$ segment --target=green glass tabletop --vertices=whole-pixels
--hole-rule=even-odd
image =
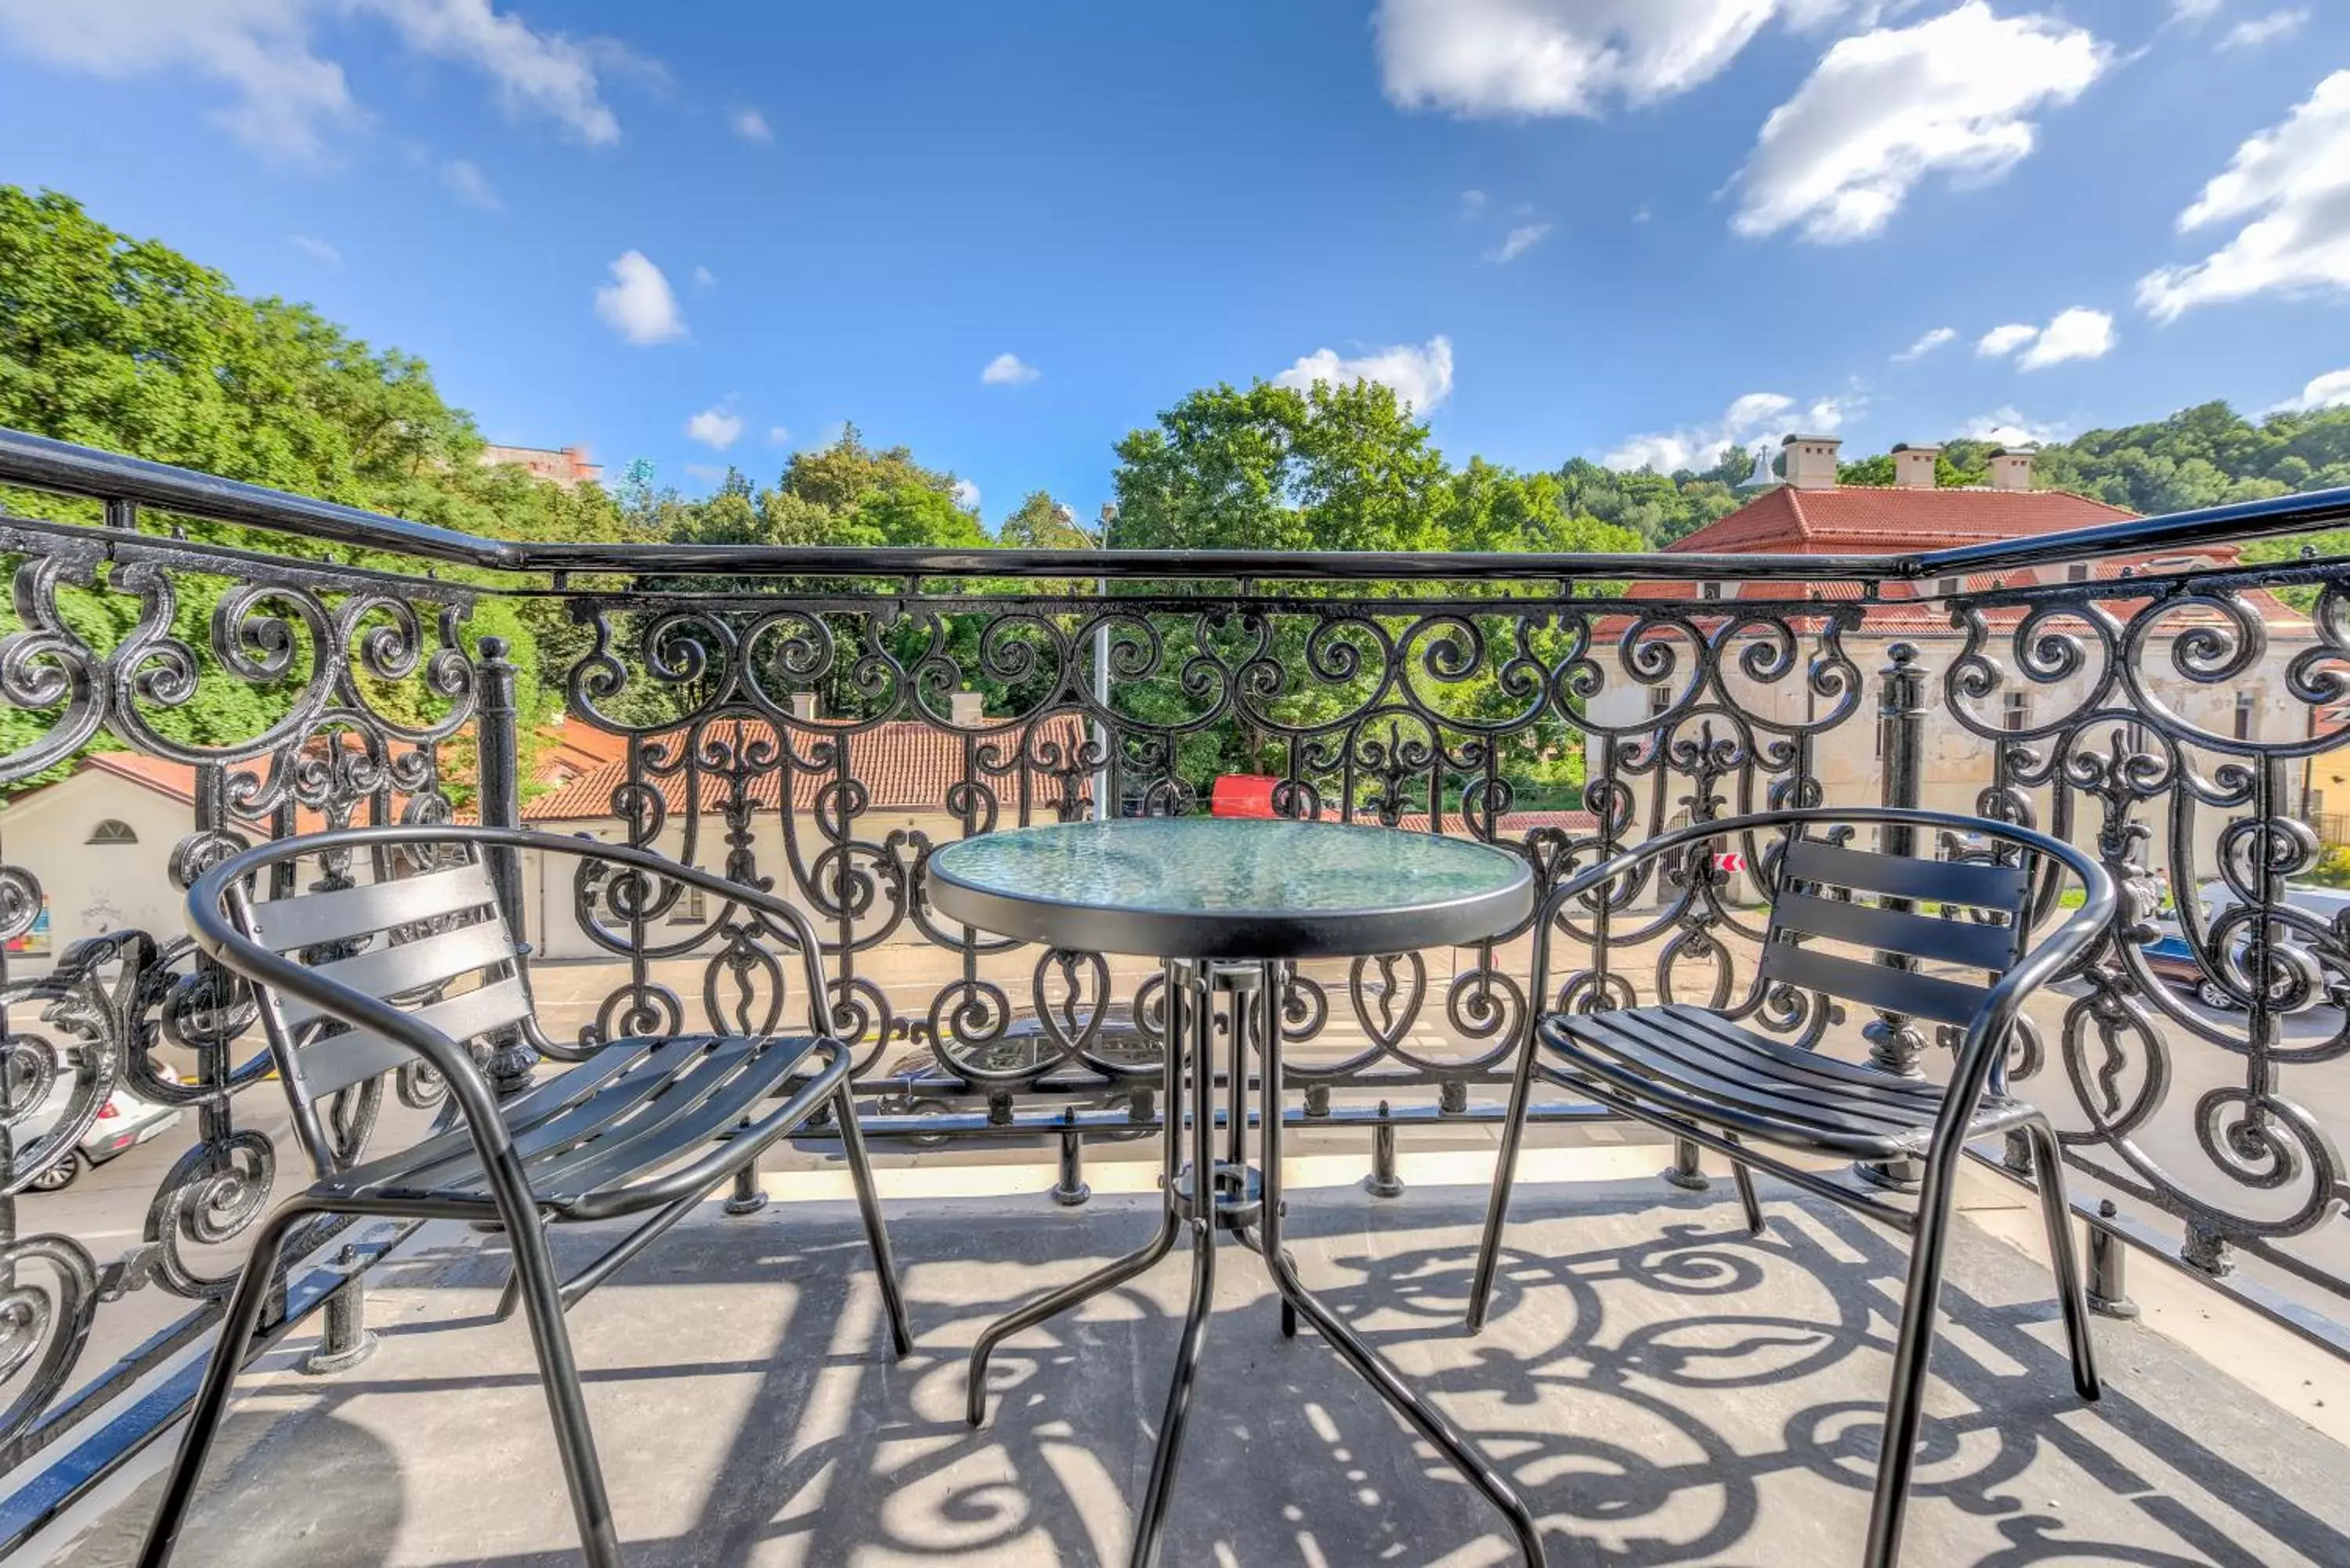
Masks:
[[[956,842],[932,853],[928,861],[931,901],[948,917],[987,930],[1075,949],[1178,957],[1282,958],[1367,954],[1480,940],[1508,930],[1532,911],[1532,877],[1522,857],[1480,842],[1372,826],[1268,819],[1142,818],[1002,831]]]

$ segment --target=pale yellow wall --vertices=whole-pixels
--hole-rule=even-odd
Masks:
[[[104,770],[86,769],[64,781],[0,806],[0,843],[8,863],[30,870],[48,899],[53,943],[50,958],[12,953],[8,960],[11,977],[47,972],[54,960],[76,940],[124,929],[140,929],[166,940],[184,934],[183,896],[172,885],[168,871],[171,851],[192,828],[192,806]],[[98,823],[109,818],[126,822],[138,835],[137,844],[95,846],[86,842]]]

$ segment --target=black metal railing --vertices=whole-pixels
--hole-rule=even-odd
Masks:
[[[1784,805],[1863,801],[1939,806],[2033,826],[2092,846],[2129,892],[2114,933],[2018,1038],[2013,1080],[2053,1109],[2106,1234],[2139,1241],[2341,1348],[2350,1261],[2341,1219],[2350,927],[2293,891],[2321,854],[2308,818],[2314,772],[2350,737],[2350,559],[2241,560],[2242,546],[2350,520],[2345,491],[1905,556],[1258,555],[1231,552],[853,550],[518,544],[480,539],[34,438],[0,433],[0,483],[88,501],[88,523],[0,516],[14,618],[0,627],[0,787],[23,792],[99,744],[128,749],[185,816],[157,872],[181,886],[240,842],[324,826],[480,815],[641,844],[780,890],[816,916],[877,1136],[1056,1137],[1073,1197],[1083,1141],[1155,1127],[1159,1085],[1151,973],[1095,954],[1041,952],[941,921],[920,898],[923,857],[951,837],[1098,811],[1199,810],[1218,775],[1268,774],[1278,810],[1475,835],[1518,846],[1545,883],[1673,824]],[[0,1469],[68,1439],[88,1447],[118,1394],[202,1335],[277,1175],[268,1117],[280,1105],[237,992],[162,922],[67,950],[68,846],[21,842],[0,807],[0,993],[7,1054],[0,1091],[0,1286],[8,1312]],[[1729,1006],[1788,1036],[1916,1072],[1941,1044],[1910,1020],[1844,1017],[1818,999],[1762,985],[1735,953],[1770,846],[1755,844],[1637,891],[1617,916],[1544,997],[1528,996],[1527,936],[1303,971],[1285,1013],[1300,1121],[1367,1124],[1364,1142],[1491,1118],[1534,1007],[1607,1005],[1660,993]],[[670,1025],[755,1028],[782,1013],[784,971],[730,908],[640,879],[506,862],[498,870],[539,954],[538,998],[557,1053]],[[40,1190],[121,1087],[184,1112],[137,1241],[109,1248],[46,1224]],[[550,789],[529,777],[532,678],[604,763]],[[430,1085],[406,1081],[348,1105],[337,1124],[356,1149],[382,1116],[430,1114]],[[492,602],[535,652],[471,630]],[[514,1084],[535,1065],[517,1038],[493,1063]]]

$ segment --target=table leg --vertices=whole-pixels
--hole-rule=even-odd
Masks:
[[[972,1349],[967,1375],[967,1421],[975,1428],[984,1423],[986,1401],[986,1370],[993,1350],[1007,1337],[1037,1324],[1147,1272],[1168,1255],[1181,1227],[1177,1187],[1182,1161],[1182,1047],[1190,1010],[1178,997],[1189,998],[1177,976],[1177,965],[1165,967],[1166,1029],[1161,1223],[1159,1233],[1142,1247],[1049,1293],[993,1323],[982,1332]]]
[[[1506,1480],[1300,1282],[1283,1243],[1281,1041],[1278,1033],[1282,965],[1267,963],[1260,989],[1261,1156],[1263,1163],[1262,1249],[1266,1266],[1286,1306],[1303,1315],[1342,1358],[1507,1518],[1528,1568],[1547,1568],[1544,1551],[1534,1517]]]
[[[1192,1251],[1191,1293],[1130,1558],[1131,1568],[1155,1568],[1159,1559],[1168,1503],[1180,1459],[1183,1434],[1212,1302],[1217,1242],[1214,1117],[1213,1001],[1210,966],[1195,963],[1180,966],[1190,991],[1187,999],[1192,1098],[1191,1234]],[[1244,1122],[1243,1076],[1234,1085],[1232,1107],[1234,1123]],[[1170,1096],[1170,1121],[1180,1120]],[[1171,1017],[1168,1033],[1170,1047],[1176,1037]]]

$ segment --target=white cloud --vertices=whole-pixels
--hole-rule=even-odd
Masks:
[[[230,88],[234,100],[214,116],[238,139],[268,156],[296,161],[316,161],[325,157],[327,131],[357,123],[361,118],[340,66],[311,52],[307,28],[315,0],[122,0],[102,5],[78,0],[0,0],[0,34],[19,52],[45,64],[117,79],[171,69],[211,79]]]
[[[691,416],[684,426],[684,433],[688,438],[722,452],[730,447],[740,435],[745,421],[738,415],[722,405],[702,410]]]
[[[1853,400],[1820,397],[1805,407],[1792,396],[1773,392],[1752,392],[1735,399],[1718,421],[1673,431],[1634,435],[1606,454],[1602,461],[1607,467],[1627,470],[1647,468],[1661,473],[1714,465],[1725,448],[1768,446],[1790,433],[1835,434],[1856,410]]]
[[[2003,406],[1969,421],[1963,432],[1969,438],[2004,445],[2045,444],[2064,439],[2065,426],[2036,422],[2012,406]]]
[[[2279,10],[2263,16],[2240,22],[2220,39],[2219,48],[2236,49],[2255,47],[2291,37],[2310,21],[2311,11],[2303,9]]]
[[[1465,218],[1474,217],[1482,212],[1488,201],[1487,193],[1478,189],[1470,189],[1462,192],[1460,198],[1461,215]]]
[[[2220,9],[2225,0],[2170,0],[2170,23],[2192,26],[2199,26],[2210,19]]]
[[[2060,313],[2037,336],[2018,359],[2019,369],[2032,371],[2070,360],[2100,358],[2111,351],[2116,341],[2111,314],[2075,306]]]
[[[444,163],[442,170],[443,183],[465,203],[484,210],[497,210],[501,205],[498,196],[479,167],[468,160],[455,159]]]
[[[984,366],[980,375],[980,380],[986,385],[1017,385],[1031,382],[1038,379],[1041,372],[1020,359],[1016,355],[1007,351],[998,355]]]
[[[1497,264],[1506,265],[1535,247],[1553,231],[1555,225],[1548,222],[1522,224],[1512,228],[1499,245],[1488,254],[1488,259]]]
[[[1273,379],[1274,384],[1305,390],[1317,381],[1341,385],[1365,380],[1378,382],[1391,388],[1399,400],[1424,416],[1441,405],[1449,396],[1453,381],[1453,354],[1449,337],[1438,334],[1422,346],[1398,345],[1374,350],[1356,358],[1343,358],[1326,347],[1301,358]]]
[[[1919,181],[1938,171],[1970,184],[1996,180],[2033,151],[2037,136],[2032,112],[2072,102],[2111,62],[2111,49],[2086,31],[2040,16],[1998,17],[1982,0],[1968,0],[1953,10],[1908,28],[1882,28],[1843,39],[1830,48],[1794,96],[1771,114],[1737,182],[1742,201],[1732,226],[1742,234],[1762,237],[1794,226],[1811,242],[1842,244],[1879,234]]]
[[[2288,294],[2350,287],[2350,69],[2329,75],[2284,122],[2241,143],[2227,169],[2212,179],[2178,221],[2182,234],[2237,219],[2244,222],[2232,239],[2219,250],[2191,265],[2161,268],[2140,280],[2138,303],[2158,320],[2168,321],[2197,306],[2241,299],[2272,291]]]
[[[770,446],[781,447],[791,440],[791,431],[783,425],[775,425],[770,428],[766,439]]]
[[[1638,106],[1687,91],[1717,75],[1776,14],[1805,26],[1855,8],[1851,0],[1381,0],[1375,19],[1384,88],[1390,100],[1406,109],[1437,108],[1465,116],[1597,116],[1617,100]]]
[[[715,484],[724,480],[731,470],[727,465],[689,462],[682,465],[685,472],[690,476],[707,483]]]
[[[691,275],[691,280],[697,286],[705,288],[715,286],[718,281],[713,272],[706,265],[697,265]]]
[[[958,479],[953,487],[953,495],[957,504],[969,511],[977,512],[981,504],[982,493],[979,485],[968,479]]]
[[[683,337],[687,329],[676,296],[661,270],[640,252],[630,250],[609,264],[613,282],[596,289],[595,313],[631,344],[649,345]]]
[[[463,64],[489,76],[509,112],[545,114],[589,144],[612,142],[620,135],[618,120],[601,99],[599,72],[607,67],[644,64],[610,39],[578,40],[530,27],[514,12],[499,13],[489,0],[0,0],[0,33],[20,52],[44,63],[114,78],[170,71],[207,78],[229,88],[233,100],[217,116],[236,137],[267,155],[297,162],[324,160],[329,133],[364,122],[340,64],[316,52],[311,36],[314,21],[354,13],[380,18],[416,54]]]
[[[1998,358],[2011,354],[2037,338],[2041,329],[2028,324],[2015,323],[1998,327],[1986,333],[1977,343],[1976,351],[1981,357]]]
[[[535,113],[553,119],[587,145],[606,145],[620,140],[619,121],[600,98],[598,66],[642,64],[608,38],[579,42],[561,34],[536,32],[514,12],[498,13],[489,0],[348,0],[353,6],[381,15],[416,52],[476,67],[495,82],[502,103],[510,114]]]
[[[2327,408],[2350,405],[2350,368],[2319,375],[2308,382],[2298,398],[2289,400],[2271,409],[2266,412],[2309,411]]]
[[[773,131],[763,114],[754,108],[743,107],[733,111],[728,118],[729,127],[736,136],[747,141],[763,144],[773,142]]]
[[[1891,357],[1897,362],[1911,362],[1921,358],[1950,343],[1959,337],[1956,328],[1941,327],[1928,330],[1907,348]]]
[[[338,249],[328,241],[305,234],[296,233],[287,235],[288,243],[317,260],[332,265],[340,265],[344,258]]]

